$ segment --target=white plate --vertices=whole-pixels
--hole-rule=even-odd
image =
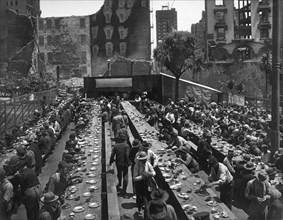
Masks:
[[[86,183],[90,184],[94,184],[98,182],[97,180],[91,179],[92,180],[87,180]]]
[[[92,162],[91,165],[95,166],[99,165],[99,162]]]
[[[87,197],[91,196],[91,193],[90,192],[86,192],[82,194],[83,197]]]
[[[92,202],[90,203],[89,204],[89,208],[96,208],[100,206],[100,203],[98,202]]]
[[[91,171],[95,171],[99,168],[95,167],[91,167],[90,169]]]
[[[88,214],[84,216],[84,219],[87,220],[92,220],[96,218],[97,217],[93,214]]]
[[[92,178],[96,176],[96,174],[92,173],[91,173],[87,176],[90,178]]]
[[[76,206],[73,210],[73,212],[77,213],[82,212],[86,209],[82,206]]]

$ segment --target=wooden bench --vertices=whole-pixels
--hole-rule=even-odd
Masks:
[[[111,154],[112,150],[111,133],[110,125],[107,121],[105,124],[105,152],[106,156],[105,157],[106,163],[106,167],[108,167],[106,170],[107,193],[108,209],[108,219],[111,220],[120,220],[120,215],[118,198],[116,186],[116,176],[114,170],[115,169],[110,169],[109,164]]]

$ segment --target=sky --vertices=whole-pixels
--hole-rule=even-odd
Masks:
[[[162,6],[169,5],[170,9],[172,7],[176,8],[177,12],[178,20],[178,30],[189,31],[191,30],[191,24],[196,23],[201,19],[201,15],[204,10],[204,4],[205,0],[151,0],[151,8],[153,12],[151,16],[152,23],[154,27],[152,31],[152,41],[154,41],[154,45],[156,44],[155,35],[155,10],[161,10]],[[83,15],[88,15],[96,13],[100,9],[104,2],[104,0],[45,0],[41,0],[40,3],[42,12],[41,17],[62,17],[76,15],[76,16]]]

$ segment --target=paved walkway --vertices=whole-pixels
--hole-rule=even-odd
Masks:
[[[46,166],[42,169],[42,173],[39,176],[39,180],[43,188],[44,188],[49,179],[50,176],[56,172],[58,163],[61,161],[63,152],[65,148],[65,144],[68,139],[69,139],[69,135],[74,127],[74,123],[71,123],[62,135],[61,139],[56,143],[55,149],[52,155],[50,155],[47,161]],[[12,216],[12,220],[27,220],[26,215],[25,206],[21,205],[18,210],[17,214]]]

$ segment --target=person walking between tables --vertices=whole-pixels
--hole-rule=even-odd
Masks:
[[[224,158],[223,163],[228,169],[230,173],[234,176],[235,174],[234,163],[233,159],[234,155],[234,151],[233,149],[229,149],[228,152],[227,156]]]
[[[48,192],[44,194],[44,195],[40,200],[43,204],[36,219],[37,220],[56,220],[60,217],[61,213],[60,203],[59,201],[59,197],[51,192]]]
[[[5,170],[2,168],[0,168],[0,219],[3,220],[11,220],[12,203],[13,191],[13,186],[9,180],[7,179]]]
[[[136,197],[137,195],[136,201],[138,209],[138,214],[140,215],[141,214],[142,206],[145,205],[145,201],[149,201],[150,199],[150,193],[148,189],[148,180],[156,175],[156,173],[153,168],[150,162],[148,162],[148,157],[146,153],[147,152],[141,151],[137,153],[135,166],[134,167],[134,175],[133,177],[135,182],[136,190]]]
[[[38,178],[34,170],[29,168],[28,167],[28,163],[24,164],[22,168],[19,169],[19,180],[22,193],[23,197],[23,204],[25,205],[27,217],[28,220],[35,220],[37,215],[38,215],[39,209],[39,200],[42,194],[42,188]]]
[[[261,171],[256,174],[256,178],[248,182],[247,185],[245,192],[245,197],[250,200],[249,211],[249,219],[252,220],[267,220],[268,208],[268,202],[270,198],[270,183],[268,183],[267,178],[268,180],[268,175],[265,171]]]
[[[128,183],[128,168],[130,164],[129,156],[130,148],[128,144],[126,142],[127,138],[125,135],[121,134],[118,138],[117,140],[121,141],[117,143],[116,143],[113,149],[112,148],[112,153],[111,153],[109,165],[112,166],[114,159],[115,157],[115,159],[117,170],[118,183],[117,186],[118,188],[122,186],[122,189],[123,193],[126,193],[126,191]],[[122,184],[122,176],[123,178],[123,187]]]
[[[132,144],[132,148],[130,150],[129,155],[129,159],[131,162],[131,169],[132,179],[133,195],[133,199],[136,199],[136,195],[135,184],[133,176],[133,174],[135,163],[136,154],[140,151],[139,150],[141,143],[139,139],[135,139]]]
[[[220,198],[225,205],[230,209],[232,209],[232,201],[234,184],[233,177],[226,166],[222,163],[218,162],[216,158],[212,155],[209,159],[209,165],[211,169],[211,171],[208,180],[211,182],[207,185],[210,187],[214,185],[220,186],[219,187],[220,193]]]
[[[144,140],[140,146],[140,152],[142,151],[146,153],[147,157],[147,161],[154,167],[156,167],[158,162],[158,158],[159,159],[157,155],[150,149],[152,145],[150,145],[152,144],[145,141]]]

